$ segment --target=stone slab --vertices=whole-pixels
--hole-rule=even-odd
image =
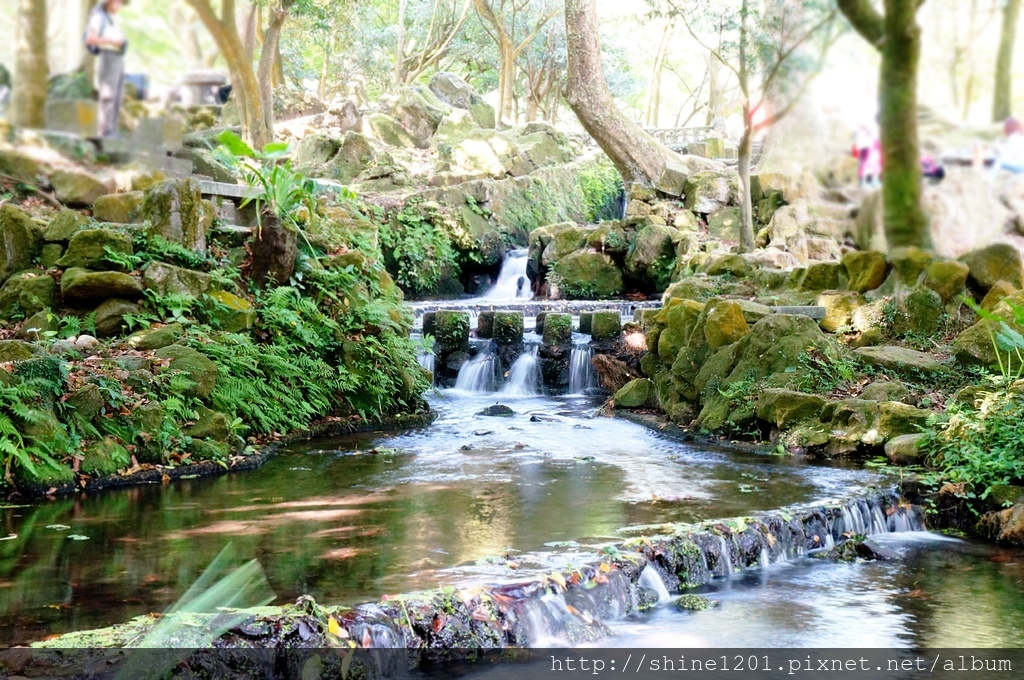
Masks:
[[[96,101],[73,99],[56,99],[47,101],[44,114],[46,127],[48,130],[73,134],[86,138],[95,138],[99,136],[98,108]]]
[[[779,306],[771,308],[775,314],[799,315],[806,316],[815,320],[820,320],[825,318],[827,314],[826,308],[822,306]]]

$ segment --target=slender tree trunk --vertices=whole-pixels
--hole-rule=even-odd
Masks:
[[[328,80],[330,76],[330,64],[333,50],[334,40],[334,34],[332,33],[327,39],[324,48],[323,62],[320,75],[319,88],[319,95],[321,99],[326,101],[328,97]]]
[[[18,0],[17,39],[11,106],[11,121],[15,126],[42,129],[45,125],[45,106],[49,73],[47,59],[47,0]]]
[[[499,42],[499,57],[500,61],[499,82],[499,120],[507,120],[511,119],[513,111],[514,86],[515,78],[515,64],[514,49],[510,40],[503,36]]]
[[[1020,14],[1021,0],[1004,0],[1002,26],[996,66],[994,100],[993,105],[993,118],[994,122],[1000,122],[1012,116],[1012,101],[1013,63],[1017,24]]]
[[[740,220],[741,224],[740,237],[740,251],[746,253],[752,252],[755,248],[753,226],[753,211],[750,182],[750,173],[752,153],[753,131],[752,127],[749,123],[744,126],[744,131],[741,137],[738,148],[738,168],[740,192]]]
[[[673,26],[673,22],[669,20],[664,27],[661,39],[653,62],[651,74],[645,105],[644,123],[646,127],[658,127],[662,73],[667,54],[670,39]]]
[[[608,88],[603,72],[598,34],[596,0],[565,0],[565,15],[567,51],[567,74],[566,99],[583,126],[610,158],[626,183],[636,182],[649,186],[656,185],[665,173],[667,163],[676,156],[645,132],[618,109]]]
[[[273,138],[274,122],[273,97],[273,85],[275,65],[278,59],[278,53],[280,34],[287,15],[287,3],[282,3],[282,7],[273,15],[266,31],[258,65],[257,76],[264,126],[269,134],[271,142]]]
[[[396,88],[405,84],[404,64],[405,58],[405,27],[407,0],[399,0],[399,10],[397,32],[397,37],[396,60],[394,71],[394,81]]]
[[[881,142],[884,163],[883,174],[883,200],[885,229],[889,247],[931,245],[927,219],[921,204],[922,176],[918,135],[917,77],[921,45],[920,29],[916,22],[917,0],[888,0],[885,21],[886,38],[881,47],[881,69],[879,85]]]
[[[723,93],[721,78],[721,64],[713,54],[708,53],[707,57],[708,61],[708,82],[709,86],[708,93],[708,109],[705,124],[709,126],[713,124],[722,107]]]

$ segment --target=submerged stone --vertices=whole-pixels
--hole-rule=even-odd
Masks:
[[[515,413],[510,407],[496,403],[495,405],[489,406],[477,413],[477,415],[491,417],[511,417],[515,415]]]

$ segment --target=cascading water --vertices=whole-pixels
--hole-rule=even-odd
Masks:
[[[418,355],[418,362],[421,367],[433,373],[435,368],[435,356],[433,352],[429,351],[421,351]]]
[[[472,393],[485,393],[494,391],[496,382],[495,375],[495,357],[492,353],[482,352],[463,364],[458,373],[455,385],[456,390]]]
[[[569,394],[582,394],[586,390],[594,387],[594,375],[592,363],[592,348],[586,344],[573,346],[570,357],[570,367]]]
[[[527,397],[539,394],[542,380],[540,364],[538,357],[538,346],[534,345],[529,350],[524,352],[518,357],[509,370],[505,384],[501,391],[502,395],[508,397]]]
[[[497,281],[493,287],[482,297],[486,300],[517,300],[526,301],[533,298],[527,274],[528,251],[524,249],[517,249],[506,253]]]
[[[638,586],[650,589],[657,594],[659,603],[666,603],[671,600],[671,596],[661,577],[653,566],[647,565],[641,573],[637,583]]]

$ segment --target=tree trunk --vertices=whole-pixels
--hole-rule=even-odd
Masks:
[[[721,64],[713,54],[708,53],[707,57],[708,61],[708,82],[709,86],[708,93],[708,108],[705,125],[709,126],[712,125],[722,108],[723,92],[721,80]]]
[[[665,172],[666,165],[675,155],[645,132],[618,109],[608,88],[603,72],[598,34],[596,0],[565,0],[565,15],[567,51],[567,74],[566,99],[583,126],[610,158],[627,184],[635,182],[650,186],[659,182]]]
[[[260,99],[263,118],[262,124],[266,129],[269,138],[268,142],[273,140],[274,119],[273,102],[274,73],[275,65],[278,58],[278,51],[280,35],[284,22],[287,16],[287,8],[281,7],[272,17],[265,34],[256,77],[258,82]]]
[[[920,30],[916,22],[917,0],[887,0],[888,10],[885,17],[886,38],[881,47],[881,68],[879,85],[881,141],[884,162],[883,181],[884,226],[889,247],[911,246],[930,247],[930,237],[927,219],[921,204],[922,177],[918,136],[917,77],[921,45]]]
[[[405,82],[404,66],[405,56],[405,23],[407,0],[399,0],[399,9],[397,33],[396,61],[394,71],[394,82],[396,87],[402,86]]]
[[[660,103],[660,95],[662,72],[667,55],[668,47],[674,22],[670,21],[664,27],[663,32],[654,60],[645,105],[644,123],[646,127],[658,127]]]
[[[500,120],[509,120],[512,116],[515,75],[515,64],[514,49],[510,41],[503,35],[499,42],[499,107],[498,112]]]
[[[16,127],[45,128],[45,106],[49,73],[47,59],[47,0],[19,0],[17,22],[17,40],[11,104],[11,121]]]
[[[996,65],[994,100],[993,107],[993,122],[1000,122],[1012,116],[1012,85],[1014,48],[1016,35],[1016,30],[1021,8],[1021,0],[1004,0],[1002,26]]]
[[[752,152],[753,132],[750,116],[746,115],[746,123],[738,147],[738,168],[740,196],[740,251],[744,253],[754,252],[755,247],[755,237],[753,227],[753,211],[750,182],[750,172]]]

